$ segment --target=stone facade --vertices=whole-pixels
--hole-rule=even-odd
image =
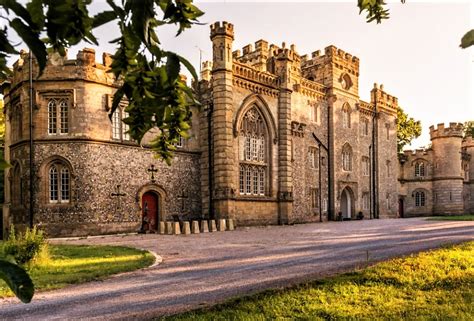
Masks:
[[[383,86],[374,85],[369,103],[359,98],[359,59],[333,46],[312,53],[311,57],[299,55],[294,46],[277,46],[261,40],[240,50],[233,50],[234,30],[232,24],[225,22],[211,25],[213,61],[204,63],[199,84],[203,108],[193,111],[192,136],[178,150],[170,167],[155,159],[146,145],[149,134],[141,146],[129,140],[123,123],[108,120],[111,98],[118,85],[108,71],[111,61],[109,55],[104,54],[102,64],[96,63],[94,50],[84,48],[73,61],[52,54],[44,74],[34,81],[34,220],[45,227],[51,235],[79,235],[138,230],[154,207],[148,207],[149,197],[158,197],[155,220],[224,218],[235,219],[238,224],[282,224],[340,219],[354,219],[361,213],[365,218],[397,217],[398,173],[396,150],[396,113],[399,100],[385,92]],[[6,188],[5,225],[26,223],[28,219],[29,147],[28,71],[27,56],[24,52],[14,67],[13,76],[5,93],[7,124],[6,158],[14,165],[6,174],[10,182]],[[117,113],[117,119],[123,118],[125,111],[122,106]],[[151,179],[151,165],[158,170]]]
[[[472,137],[463,138],[462,131],[463,127],[462,123],[450,123],[448,127],[443,124],[430,127],[431,147],[423,150],[407,150],[399,157],[400,165],[400,193],[399,197],[400,215],[405,217],[435,215],[453,215],[474,212],[474,164],[474,141]]]

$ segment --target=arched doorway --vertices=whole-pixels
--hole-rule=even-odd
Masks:
[[[142,217],[143,231],[157,231],[159,218],[159,195],[152,191],[148,191],[143,194],[142,199]]]
[[[340,202],[341,208],[342,218],[345,219],[351,219],[352,215],[352,207],[353,203],[352,198],[352,194],[347,187],[342,191],[341,198],[341,204]]]
[[[403,197],[400,197],[399,200],[399,216],[402,218],[404,218],[404,201]]]

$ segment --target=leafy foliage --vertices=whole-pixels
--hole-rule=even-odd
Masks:
[[[47,251],[47,243],[43,231],[39,229],[35,226],[31,229],[27,227],[25,233],[16,234],[14,226],[12,224],[10,231],[9,236],[3,247],[4,254],[13,258],[16,263],[23,267],[31,268],[35,261],[43,252]]]
[[[173,143],[177,142],[180,137],[188,137],[191,115],[190,106],[198,104],[191,90],[179,74],[183,65],[197,78],[195,70],[187,60],[175,53],[164,50],[160,44],[155,28],[169,24],[178,26],[177,36],[193,25],[203,13],[189,0],[123,0],[119,3],[113,0],[107,0],[108,10],[99,13],[92,18],[88,9],[93,0],[66,0],[59,2],[52,0],[31,0],[25,6],[15,0],[0,0],[0,14],[2,9],[8,14],[3,18],[8,20],[9,27],[15,31],[36,57],[41,74],[46,66],[47,56],[47,45],[64,56],[65,49],[83,40],[98,45],[97,41],[92,32],[94,28],[113,21],[117,23],[121,36],[111,42],[117,45],[110,71],[123,83],[114,96],[110,117],[123,99],[127,100],[129,117],[124,120],[130,127],[130,136],[139,142],[151,128],[158,128],[158,134],[152,142],[152,148],[165,160],[169,163],[174,149]],[[0,29],[0,79],[8,77],[10,71],[6,66],[6,56],[18,53],[14,45],[9,42],[7,36],[8,28]],[[45,34],[46,38],[39,38]]]
[[[473,29],[468,32],[462,37],[460,47],[464,49],[466,48],[474,45],[474,29]]]
[[[463,137],[469,137],[469,136],[474,138],[474,121],[466,121],[463,125]]]
[[[400,106],[397,111],[397,147],[398,153],[401,153],[406,145],[410,144],[412,140],[420,136],[422,130],[420,121],[416,121],[412,118],[409,118],[407,114],[403,110]]]
[[[0,279],[2,279],[6,282],[8,286],[20,300],[24,303],[29,303],[34,295],[34,285],[29,275],[24,269],[13,263],[0,259]]]

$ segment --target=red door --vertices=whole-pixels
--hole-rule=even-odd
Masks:
[[[158,195],[152,192],[146,192],[142,198],[142,203],[143,227],[144,231],[156,231],[158,224]]]

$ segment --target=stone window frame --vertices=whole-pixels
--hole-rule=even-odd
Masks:
[[[314,146],[310,146],[309,148],[308,146],[308,159],[309,167],[312,169],[318,169],[319,167],[319,165],[318,148]]]
[[[342,110],[342,127],[345,129],[350,129],[351,127],[351,108],[349,104],[348,103],[344,103],[341,110]]]
[[[362,136],[368,136],[369,134],[369,121],[366,117],[362,117],[361,120],[361,132]]]
[[[343,171],[349,172],[352,171],[353,155],[353,151],[351,146],[349,143],[345,143],[342,148],[342,154],[341,152],[342,160],[342,167]]]
[[[10,187],[11,198],[10,199],[12,207],[20,207],[24,206],[24,189],[25,191],[24,185],[25,181],[23,176],[23,169],[19,161],[15,161],[11,163],[12,167],[9,173]]]
[[[112,114],[111,119],[111,138],[113,141],[128,142],[133,142],[133,138],[132,140],[129,133],[128,134],[129,129],[129,125],[124,123],[123,120],[129,116],[128,111],[127,113],[125,109],[129,106],[127,102],[120,102],[119,106],[116,109]]]
[[[319,125],[320,114],[319,116],[320,109],[317,104],[318,103],[314,102],[308,101],[309,111],[309,120],[314,123],[318,123]]]
[[[50,206],[69,206],[73,205],[75,199],[74,190],[74,181],[75,175],[71,163],[65,158],[58,155],[54,155],[45,160],[40,167],[40,179],[42,179],[40,195],[43,204]],[[57,173],[56,181],[57,191],[57,200],[51,198],[51,187],[54,185],[51,181],[51,169],[56,167]],[[68,179],[67,190],[64,188],[63,179],[63,173],[66,169],[68,174],[67,181]],[[67,199],[64,198],[64,193],[67,192]]]
[[[311,209],[316,210],[318,210],[320,206],[319,205],[319,189],[317,188],[311,187],[310,190]]]
[[[365,176],[369,176],[370,174],[370,158],[367,156],[362,156],[361,160],[362,170],[362,175]]]
[[[52,90],[44,89],[36,92],[36,100],[40,101],[40,106],[44,106],[46,110],[46,134],[51,137],[69,135],[71,132],[71,128],[72,118],[71,113],[72,109],[76,108],[76,93],[75,89],[68,89]],[[53,100],[58,102],[56,108],[54,115],[50,115],[50,104]],[[50,123],[51,116],[54,116],[55,122],[54,128]],[[66,117],[64,120],[64,109],[61,108],[66,106]],[[64,101],[67,105],[60,106]]]
[[[415,170],[414,173],[415,178],[416,177],[425,177],[426,175],[426,166],[424,161],[418,160],[414,163]]]
[[[415,207],[425,207],[426,205],[426,192],[423,190],[415,190],[413,193]]]

